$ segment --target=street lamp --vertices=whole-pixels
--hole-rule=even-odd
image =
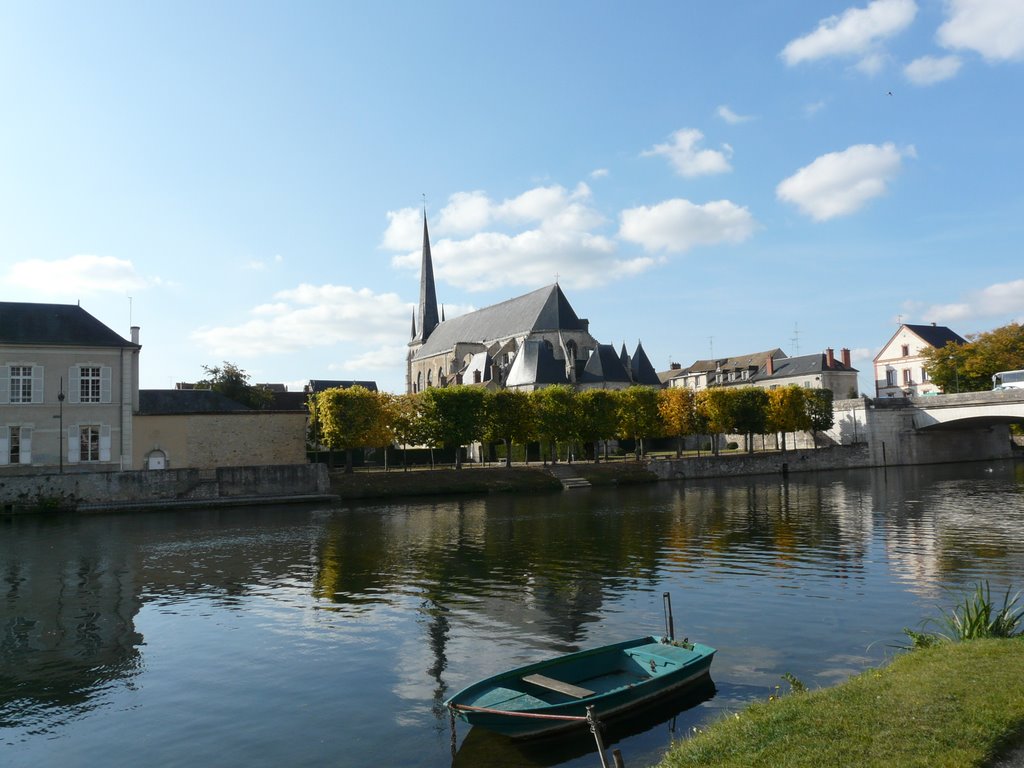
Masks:
[[[60,390],[57,397],[59,405],[59,434],[58,441],[59,463],[59,473],[63,474],[63,458],[64,452],[63,445],[64,441],[63,418],[63,403],[65,399],[65,395],[63,389],[63,377],[60,378]]]

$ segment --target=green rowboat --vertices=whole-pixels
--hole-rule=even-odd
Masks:
[[[478,682],[460,691],[445,702],[453,715],[470,724],[518,738],[544,735],[586,724],[587,710],[592,707],[593,715],[602,720],[626,713],[631,709],[699,683],[708,676],[715,649],[699,643],[680,642],[649,636],[570,654],[507,671]]]

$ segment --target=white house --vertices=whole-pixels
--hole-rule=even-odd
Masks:
[[[901,324],[896,332],[874,358],[876,397],[910,397],[923,395],[940,394],[941,390],[930,381],[925,365],[924,350],[944,347],[947,343],[966,344],[966,340],[947,327],[932,323],[928,325]]]

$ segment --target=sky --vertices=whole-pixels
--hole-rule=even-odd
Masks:
[[[160,389],[204,377],[204,365],[238,364],[257,382],[280,382],[298,390],[307,379],[374,379],[383,391],[405,391],[405,360],[418,289],[423,210],[430,228],[438,299],[447,319],[558,282],[597,340],[633,351],[640,341],[656,369],[780,347],[791,356],[849,347],[865,394],[873,394],[871,359],[903,322],[947,325],[963,336],[1024,319],[1024,0],[740,0],[736,2],[472,1],[75,3],[0,2],[0,300],[78,304],[128,339],[131,325],[141,326],[141,386]]]

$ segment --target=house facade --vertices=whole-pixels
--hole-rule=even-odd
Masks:
[[[947,327],[933,324],[926,325],[902,324],[874,358],[874,373],[876,394],[877,398],[908,397],[941,394],[941,389],[930,381],[922,352],[928,349],[941,348],[948,343],[967,344],[966,340]]]
[[[138,400],[139,328],[131,328],[131,341],[124,339],[79,306],[71,305],[0,302],[0,472],[38,468],[42,472],[133,468],[133,410]]]
[[[820,353],[789,358],[780,348],[767,351],[714,360],[698,360],[685,369],[681,368],[661,375],[670,387],[682,387],[697,391],[716,386],[757,386],[768,390],[791,385],[815,389],[831,389],[836,400],[856,395],[858,388],[857,377],[858,371],[852,367],[849,349],[843,348],[838,358],[831,347]]]

